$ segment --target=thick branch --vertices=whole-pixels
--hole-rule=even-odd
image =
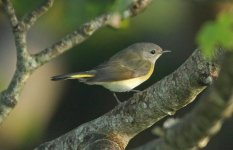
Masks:
[[[98,141],[106,139],[118,144],[121,149],[125,148],[130,139],[143,130],[149,127],[162,118],[169,114],[170,115],[175,113],[179,109],[185,106],[189,103],[193,101],[198,94],[205,89],[207,81],[211,83],[213,75],[217,73],[217,62],[208,61],[203,58],[199,50],[196,50],[183,65],[171,74],[142,92],[135,95],[127,101],[119,105],[114,109],[101,117],[80,126],[74,130],[52,141],[43,144],[36,149],[57,149],[61,148],[68,149],[83,149],[88,146],[93,144]]]
[[[228,53],[223,60],[222,70],[219,78],[206,96],[201,99],[199,103],[192,112],[187,115],[180,121],[174,125],[164,131],[164,136],[160,139],[152,141],[138,148],[133,150],[178,150],[182,149],[184,150],[205,147],[211,137],[219,131],[224,120],[232,115],[233,111],[233,67],[232,69],[233,61],[233,53]]]

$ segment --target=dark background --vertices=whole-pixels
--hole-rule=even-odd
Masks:
[[[169,74],[179,67],[190,55],[197,46],[195,40],[197,32],[206,21],[214,19],[217,11],[223,7],[228,7],[229,4],[215,3],[195,1],[173,0],[154,0],[150,6],[143,13],[136,17],[125,21],[121,29],[115,29],[106,27],[98,31],[86,41],[47,64],[34,73],[28,82],[21,97],[20,101],[0,130],[0,149],[10,150],[31,149],[41,143],[55,138],[86,122],[94,119],[106,113],[115,107],[117,104],[111,92],[99,86],[88,86],[73,80],[71,81],[52,82],[49,78],[54,75],[87,70],[103,62],[120,50],[136,42],[151,42],[156,43],[165,49],[173,50],[172,52],[161,57],[158,61],[156,65],[155,71],[151,78],[136,89],[142,90]],[[115,10],[118,3],[114,1],[92,0],[56,0],[53,8],[44,16],[39,21],[30,31],[28,35],[29,49],[33,54],[49,46],[61,37],[75,29],[80,25],[94,17],[105,12]],[[7,19],[1,9],[0,14],[0,88],[3,89],[7,86],[13,74],[15,63],[15,49],[10,27]],[[229,150],[233,149],[233,119],[231,118],[224,123],[223,128],[211,141],[204,150]],[[14,0],[14,4],[18,16],[21,16],[38,5],[41,1],[22,0],[18,1]],[[139,145],[157,137],[151,133],[152,127],[135,137],[129,144],[128,149]],[[199,100],[179,111],[174,117],[179,118],[192,110],[192,109]],[[121,100],[127,100],[133,93],[120,93],[118,95]],[[154,125],[160,127],[166,118]]]

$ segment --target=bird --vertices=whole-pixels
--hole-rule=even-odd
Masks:
[[[66,74],[58,75],[51,77],[52,81],[64,80],[73,79],[78,79],[79,81],[89,85],[99,85],[113,92],[114,96],[119,104],[120,102],[115,93],[116,92],[123,92],[134,91],[134,88],[138,86],[150,78],[154,70],[155,64],[159,57],[163,54],[171,51],[167,50],[163,50],[161,47],[156,44],[147,42],[141,42],[139,43],[135,43],[120,51],[114,55],[107,61],[90,70],[81,72],[70,73]]]

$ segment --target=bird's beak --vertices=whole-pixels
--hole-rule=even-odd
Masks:
[[[164,50],[163,49],[162,54],[164,53],[173,52],[169,50],[168,50]]]

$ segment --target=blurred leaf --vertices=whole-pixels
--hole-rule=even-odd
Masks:
[[[130,23],[129,19],[125,19],[121,21],[120,28],[128,28],[130,24]]]
[[[115,29],[125,29],[129,27],[130,23],[129,19],[124,19],[122,20],[121,14],[117,12],[115,12],[112,17],[108,24],[109,24],[109,26]]]
[[[233,48],[233,14],[230,12],[223,12],[225,13],[221,13],[217,18],[216,21],[212,21],[205,24],[202,28],[198,34],[197,39],[197,41],[204,54],[205,55],[210,58],[211,57],[212,57],[214,50],[217,47],[215,46],[220,46],[224,47],[224,49],[228,50],[232,50]]]

